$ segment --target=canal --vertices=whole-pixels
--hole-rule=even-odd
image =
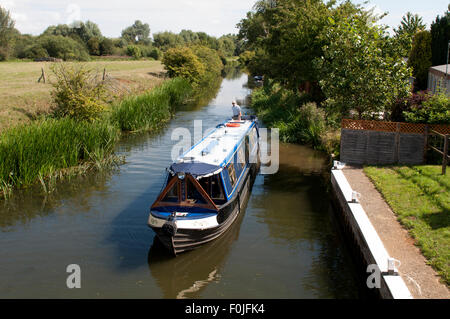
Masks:
[[[147,225],[149,207],[160,192],[165,176],[165,168],[171,163],[171,148],[178,142],[171,139],[172,131],[178,127],[193,129],[193,120],[203,120],[203,128],[211,128],[231,115],[231,100],[244,101],[249,93],[246,74],[230,79],[224,79],[217,95],[204,106],[186,107],[178,112],[166,128],[156,134],[131,135],[121,141],[116,152],[125,156],[127,162],[115,170],[76,177],[58,183],[50,195],[45,195],[39,185],[18,192],[7,201],[0,200],[0,298],[359,298],[363,296],[352,259],[340,234],[321,175],[326,168],[326,159],[319,153],[307,147],[284,144],[280,145],[280,167],[278,173],[257,177],[245,212],[225,235],[199,249],[173,258],[154,241],[154,233]],[[66,266],[77,263],[81,269],[81,289],[68,289]]]

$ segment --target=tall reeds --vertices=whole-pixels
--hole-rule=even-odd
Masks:
[[[27,185],[52,174],[54,171],[78,165],[83,162],[91,160],[91,154],[102,152],[102,154],[112,154],[114,145],[120,135],[118,129],[105,121],[88,122],[84,121],[78,121],[68,118],[48,119],[13,128],[0,135],[0,183],[3,187]]]
[[[191,93],[192,88],[188,81],[180,78],[176,78],[165,82],[151,91],[142,95],[128,97],[113,107],[111,118],[111,123],[119,128],[123,131],[131,131],[152,130],[156,129],[169,120],[175,111],[176,107],[184,103]]]

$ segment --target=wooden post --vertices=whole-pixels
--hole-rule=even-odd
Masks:
[[[106,68],[104,68],[103,75],[103,81],[105,81],[106,72]]]
[[[443,158],[442,171],[442,175],[444,175],[446,174],[446,170],[448,159],[449,141],[449,139],[450,135],[445,135],[444,138],[444,147]]]
[[[429,126],[427,125],[425,125],[424,136],[424,149],[423,158],[423,162],[425,165],[427,158],[428,144],[429,130]]]
[[[400,123],[397,123],[396,126],[395,140],[394,155],[394,160],[395,164],[398,164],[399,160],[399,156],[400,138]]]
[[[42,72],[40,78],[39,77],[38,82],[39,84],[42,78],[44,83],[46,82],[45,77],[44,69],[42,67],[41,70]]]

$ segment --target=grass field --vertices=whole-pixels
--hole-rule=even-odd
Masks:
[[[450,286],[450,171],[445,175],[441,175],[441,166],[416,166],[408,167],[367,167],[363,170],[374,183],[392,209],[397,215],[400,222],[408,229],[432,267],[436,269],[446,283]]]
[[[34,118],[39,114],[48,112],[51,106],[51,99],[50,92],[52,87],[48,80],[45,84],[37,82],[41,74],[41,68],[43,68],[47,78],[51,79],[50,62],[0,62],[0,132],[8,127],[27,122]],[[139,93],[155,86],[163,81],[162,77],[164,70],[163,66],[160,61],[101,61],[85,62],[90,68],[97,69],[100,75],[103,73],[103,69],[105,69],[114,90],[111,94],[120,93],[122,96],[130,93]]]

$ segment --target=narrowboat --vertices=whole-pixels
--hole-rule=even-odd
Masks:
[[[206,136],[189,150],[178,158],[168,169],[167,179],[163,190],[150,208],[148,224],[155,232],[160,242],[175,255],[196,248],[217,238],[227,231],[242,211],[249,197],[254,180],[260,169],[260,150],[258,126],[256,117],[250,116],[238,121],[230,120],[220,124]]]

